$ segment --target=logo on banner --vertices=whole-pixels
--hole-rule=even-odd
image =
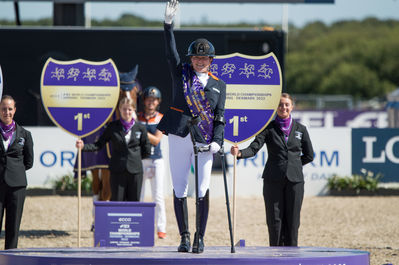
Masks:
[[[361,170],[364,169],[371,171],[376,174],[380,173],[383,175],[382,182],[398,182],[399,180],[398,176],[399,168],[399,137],[396,128],[386,128],[384,129],[352,129],[352,174],[360,174]]]
[[[111,59],[101,62],[92,62],[80,59],[71,61],[59,61],[49,58],[43,68],[41,80],[41,92],[43,104],[49,116],[57,126],[78,137],[84,137],[100,129],[107,121],[111,116],[117,105],[119,94],[119,77],[117,69],[114,63]]]
[[[211,72],[226,83],[227,87],[225,109],[225,118],[226,122],[225,131],[225,140],[234,143],[239,143],[245,141],[261,132],[268,124],[272,119],[278,106],[282,89],[282,75],[280,66],[276,57],[273,52],[263,56],[250,56],[238,53],[234,53],[228,55],[218,56],[214,59],[211,68]]]
[[[0,67],[0,99],[2,97],[3,91],[3,79],[1,65]]]

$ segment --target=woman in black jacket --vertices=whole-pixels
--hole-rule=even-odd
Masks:
[[[111,183],[111,201],[139,201],[143,178],[142,159],[148,157],[151,152],[151,146],[148,139],[146,127],[135,120],[137,120],[135,112],[136,106],[133,100],[129,98],[122,98],[119,103],[119,109],[121,114],[121,118],[108,124],[104,132],[95,143],[84,144],[82,140],[77,140],[76,145],[77,148],[82,148],[82,151],[89,151],[94,152],[99,150],[105,146],[108,141],[110,143],[111,153],[111,158],[109,162],[109,169],[111,173],[110,181]]]
[[[27,182],[26,175],[26,171],[32,167],[34,159],[33,155],[33,142],[31,133],[16,123],[13,119],[16,109],[14,99],[8,95],[4,95],[1,100],[0,105],[0,132],[1,136],[0,153],[0,233],[2,226],[3,215],[6,211],[5,224],[5,249],[17,248],[18,242],[18,236],[25,198]]]
[[[263,193],[266,210],[266,217],[268,228],[270,246],[298,246],[298,231],[300,223],[300,214],[304,193],[304,178],[302,169],[303,165],[313,161],[314,154],[311,141],[309,135],[305,126],[292,119],[291,114],[293,107],[293,99],[288,93],[282,93],[277,111],[277,116],[261,133],[257,135],[252,143],[246,148],[239,151],[237,146],[231,147],[231,154],[235,156],[239,159],[252,157],[266,144],[268,152],[268,159],[263,172],[264,185],[263,189]]]

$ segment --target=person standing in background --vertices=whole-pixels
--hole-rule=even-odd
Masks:
[[[144,111],[138,113],[138,120],[141,124],[145,125],[148,132],[148,138],[151,144],[151,154],[149,158],[143,159],[143,181],[140,201],[144,201],[146,180],[149,180],[151,184],[152,198],[156,204],[155,211],[155,221],[157,228],[157,232],[158,238],[162,239],[166,237],[166,217],[164,197],[164,182],[165,170],[160,143],[163,133],[156,128],[163,116],[162,114],[158,112],[161,101],[161,93],[159,89],[151,85],[144,90],[143,97]]]
[[[26,170],[32,168],[34,159],[33,144],[31,133],[19,125],[13,120],[16,110],[16,104],[14,99],[10,95],[5,95],[1,98],[0,107],[0,130],[2,142],[0,145],[0,232],[1,232],[3,216],[5,211],[5,249],[17,248],[20,225],[22,217],[27,185]]]
[[[139,201],[141,191],[143,176],[142,159],[149,156],[151,148],[147,135],[146,127],[137,122],[137,118],[135,113],[136,109],[136,104],[134,100],[126,97],[121,99],[118,104],[121,115],[120,119],[110,122],[107,127],[98,140],[94,143],[90,143],[84,144],[83,140],[76,140],[76,148],[82,148],[82,151],[89,151],[94,152],[99,150],[105,146],[107,142],[110,142],[111,152],[111,158],[109,162],[109,169],[111,173],[111,201]]]

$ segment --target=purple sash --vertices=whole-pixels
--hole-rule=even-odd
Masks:
[[[201,122],[198,125],[201,133],[205,140],[208,144],[212,141],[213,135],[213,123],[214,115],[211,108],[208,100],[206,97],[203,86],[197,76],[194,72],[189,64],[184,64],[182,73],[183,79],[183,87],[185,98],[191,113],[193,117],[199,116],[201,118]]]

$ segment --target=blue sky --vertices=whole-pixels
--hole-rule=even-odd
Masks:
[[[366,17],[372,16],[382,19],[395,19],[399,20],[399,0],[335,0],[335,4],[287,4],[288,8],[288,21],[298,26],[302,26],[312,21],[319,20],[329,24],[335,21],[353,19],[360,20]],[[200,22],[204,21],[221,23],[244,22],[262,22],[265,24],[282,24],[283,4],[214,4],[210,3],[198,4],[189,4],[182,3],[180,17],[182,23],[191,22]],[[91,2],[86,8],[86,12],[93,18],[99,19],[108,18],[114,19],[119,17],[122,13],[133,13],[149,19],[154,19],[163,20],[165,3],[99,3]],[[52,16],[52,2],[20,2],[21,20],[35,18],[48,17]],[[0,19],[15,19],[13,5],[13,1],[0,1]]]

